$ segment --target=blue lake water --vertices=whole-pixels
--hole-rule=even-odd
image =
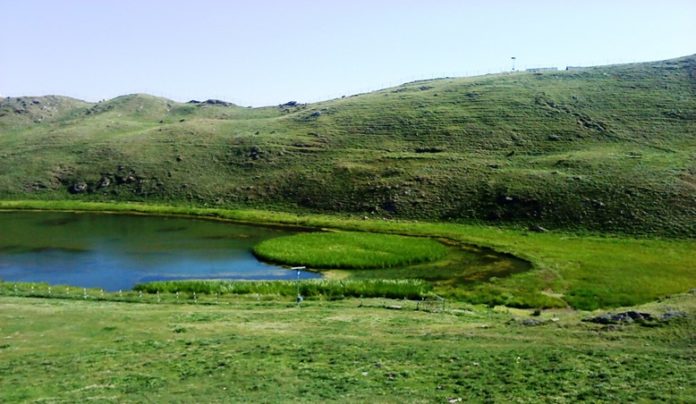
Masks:
[[[297,279],[297,272],[258,261],[251,252],[252,246],[263,240],[295,233],[292,229],[245,225],[185,218],[84,213],[32,212],[0,212],[0,281],[43,282],[55,285],[69,285],[93,288],[102,288],[108,291],[128,290],[138,283],[160,280],[201,279],[264,280]],[[302,271],[300,279],[319,278],[320,274]]]

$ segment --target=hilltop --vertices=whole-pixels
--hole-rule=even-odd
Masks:
[[[61,96],[0,98],[0,199],[25,199],[131,200],[227,207],[246,207],[350,214],[375,217],[488,222],[549,228],[646,234],[696,236],[696,55],[664,61],[551,72],[520,72],[465,78],[448,78],[414,82],[379,91],[311,104],[291,102],[265,108],[246,108],[216,100],[183,103],[142,94],[126,95],[95,104]]]

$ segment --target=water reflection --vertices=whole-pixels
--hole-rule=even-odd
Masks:
[[[86,287],[96,287],[111,290],[128,289],[138,282],[175,279],[224,279],[259,280],[296,279],[296,272],[259,262],[250,252],[251,246],[263,240],[293,233],[289,230],[269,227],[241,225],[183,218],[175,218],[121,215],[42,212],[2,212],[0,216],[0,280],[11,281],[46,282],[53,284],[65,284]],[[303,272],[301,278],[316,278],[319,274]]]

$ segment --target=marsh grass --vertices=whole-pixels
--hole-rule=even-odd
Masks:
[[[188,280],[186,281],[161,281],[135,285],[134,290],[151,294],[158,293],[193,293],[211,295],[215,294],[224,295],[247,295],[251,294],[290,297],[296,296],[299,290],[300,295],[306,298],[320,297],[330,299],[339,299],[349,297],[360,297],[369,298],[378,297],[400,299],[419,299],[425,297],[433,289],[430,284],[421,280],[347,280],[343,281],[323,280],[289,281],[240,281]]]
[[[292,281],[241,281],[207,280],[158,281],[136,285],[132,290],[110,292],[95,288],[86,288],[63,285],[50,285],[46,283],[20,282],[5,282],[0,279],[0,296],[48,298],[75,300],[132,302],[137,303],[187,303],[194,302],[210,304],[218,302],[218,298],[251,296],[258,298],[271,299],[276,298],[292,300],[297,296],[298,290],[303,299],[338,300],[346,298],[382,298],[419,300],[433,296],[433,285],[425,281],[414,279],[392,280],[372,279],[374,280],[314,280]]]
[[[322,232],[320,233],[305,233],[265,240],[253,247],[253,251],[256,256],[266,261],[290,265],[303,265],[312,268],[353,269],[385,268],[410,265],[425,262],[435,261],[447,255],[447,248],[440,243],[431,239],[359,232]]]

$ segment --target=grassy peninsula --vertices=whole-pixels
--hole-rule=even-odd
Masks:
[[[254,247],[254,253],[260,258],[268,261],[291,265],[305,265],[314,268],[345,269],[370,269],[400,266],[407,266],[422,262],[435,261],[445,256],[447,250],[443,245],[432,239],[419,239],[393,235],[382,235],[371,233],[333,232],[329,233],[315,233],[301,234],[268,240],[260,243]]]

